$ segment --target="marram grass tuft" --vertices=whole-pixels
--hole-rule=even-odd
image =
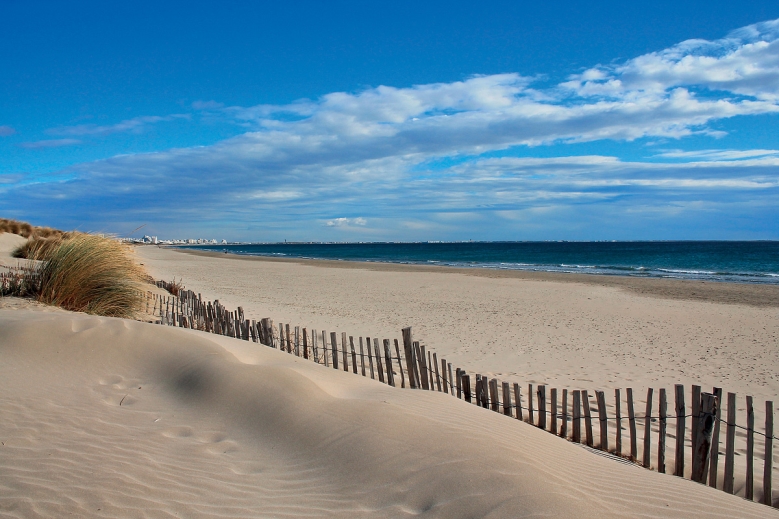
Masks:
[[[30,259],[39,259],[43,262],[40,267],[40,291],[37,298],[42,302],[58,306],[68,310],[113,317],[132,318],[141,308],[144,298],[146,274],[142,268],[133,261],[128,246],[116,240],[95,235],[78,233],[47,250],[42,249]]]

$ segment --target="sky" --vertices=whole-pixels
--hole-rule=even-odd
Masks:
[[[538,2],[393,1],[267,2],[50,2],[3,0],[0,13],[0,216],[66,229],[140,236],[265,241],[559,240],[779,239],[779,2],[666,1]]]

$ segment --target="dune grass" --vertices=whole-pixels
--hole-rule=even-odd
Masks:
[[[26,222],[19,221],[11,219],[0,218],[0,233],[7,233],[16,234],[26,238],[35,237],[41,238],[60,237],[66,233],[60,230],[46,227],[35,226]]]
[[[73,236],[75,233],[63,233],[61,234],[54,234],[47,237],[42,237],[34,235],[30,236],[27,242],[12,251],[12,256],[16,258],[26,259],[41,258],[45,257],[50,253],[65,240]]]
[[[43,261],[38,269],[40,283],[37,298],[42,302],[58,306],[68,310],[113,317],[133,318],[141,308],[144,299],[146,275],[143,269],[133,261],[128,246],[113,239],[95,235],[78,233],[57,241],[54,245],[33,250],[30,258]]]

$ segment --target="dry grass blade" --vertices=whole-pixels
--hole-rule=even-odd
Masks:
[[[115,240],[88,234],[76,234],[47,251],[39,251],[40,255],[30,258],[44,260],[40,270],[40,291],[38,297],[40,301],[70,310],[106,316],[131,318],[139,311],[144,300],[143,296],[145,273],[141,267],[133,262],[127,246]]]
[[[12,256],[16,258],[29,259],[44,259],[49,256],[52,251],[64,240],[73,236],[69,233],[65,233],[60,235],[55,234],[45,238],[36,235],[29,238],[27,242],[17,248],[12,252]]]

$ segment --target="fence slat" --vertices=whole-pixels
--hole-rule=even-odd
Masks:
[[[384,372],[384,368],[382,364],[382,361],[379,346],[379,338],[373,338],[373,349],[375,357],[378,376],[381,383],[385,383]]]
[[[690,439],[692,452],[695,453],[697,450],[698,427],[701,405],[701,386],[697,385],[692,385],[692,395],[691,406],[692,410]],[[692,465],[692,470],[696,469],[694,462]],[[694,454],[692,459],[695,459]]]
[[[600,444],[599,448],[602,450],[608,451],[608,435],[607,420],[605,396],[604,391],[596,391],[596,399],[598,407],[598,411],[600,440]]]
[[[448,377],[446,368],[447,364],[446,360],[442,358],[441,361],[441,371],[442,385],[442,389],[444,393],[449,393]]]
[[[295,355],[299,357],[300,355],[300,327],[295,325],[294,330],[294,345]]]
[[[309,359],[308,342],[308,333],[306,328],[302,328],[302,333],[303,355],[304,359]]]
[[[361,372],[363,377],[367,376],[366,375],[365,359],[364,348],[364,344],[363,337],[359,337],[360,359],[361,357]]]
[[[472,397],[470,379],[470,375],[461,371],[461,377],[462,389],[464,396],[466,402],[471,403],[472,401]]]
[[[773,425],[773,401],[766,401],[766,413],[765,432],[766,436],[765,445],[765,457],[763,483],[764,489],[763,503],[769,506],[773,506],[772,497],[772,477],[773,455],[772,451],[774,430]]]
[[[633,462],[637,460],[637,434],[634,409],[633,393],[632,388],[627,388],[626,391],[627,405],[630,439],[630,458]]]
[[[684,439],[686,426],[685,419],[686,409],[684,399],[684,386],[680,384],[675,384],[675,397],[676,427],[675,469],[674,475],[684,478]]]
[[[409,387],[415,389],[419,387],[418,380],[418,375],[415,376],[414,355],[413,351],[412,328],[410,327],[402,328],[402,336],[404,351],[406,358],[406,367],[409,378]]]
[[[588,392],[587,390],[581,390],[581,396],[584,413],[585,429],[585,433],[586,443],[589,447],[593,447],[594,444],[591,411]]]
[[[455,389],[452,376],[452,365],[451,363],[447,363],[449,379],[449,385],[450,393],[453,397],[455,394]]]
[[[581,443],[581,415],[580,394],[580,390],[573,390],[573,401],[572,418],[573,422],[572,431],[572,438],[573,442],[577,443]]]
[[[537,389],[538,417],[538,428],[545,430],[546,428],[546,385],[539,385]]]
[[[661,388],[659,395],[659,432],[658,447],[657,470],[660,474],[666,472],[665,460],[666,440],[667,416],[667,394],[665,388]]]
[[[342,332],[341,337],[341,345],[343,364],[343,370],[348,373],[349,370],[349,366],[347,348],[347,336],[345,332]]]
[[[357,362],[356,352],[354,342],[353,336],[349,336],[349,340],[350,350],[352,361],[353,373],[356,374],[358,373]]]
[[[463,374],[460,368],[457,368],[456,371],[457,394],[457,399],[462,399],[463,386],[462,383],[462,376]]]
[[[622,427],[621,404],[621,400],[620,389],[616,387],[615,392],[615,405],[616,427],[616,440],[615,451],[618,456],[622,456]]]
[[[645,468],[649,468],[651,464],[651,417],[653,393],[653,388],[648,388],[644,423],[645,429],[644,434],[643,465]]]
[[[716,419],[712,436],[712,444],[710,457],[709,480],[709,486],[713,488],[717,488],[719,450],[719,443],[721,420],[721,410],[723,406],[722,388],[713,388],[713,393],[717,399],[717,404]]]
[[[520,387],[518,383],[514,383],[513,387],[514,391],[514,398],[516,406],[516,415],[515,415],[517,419],[521,420],[523,419],[523,415],[521,399]]]
[[[558,432],[557,419],[558,412],[557,407],[557,388],[550,388],[550,433],[557,435]]]
[[[533,385],[529,383],[528,388],[528,423],[535,425],[534,415],[533,402]]]
[[[567,438],[568,428],[568,390],[563,388],[562,397],[562,415],[560,431],[560,436],[563,438]]]
[[[491,405],[491,410],[499,413],[499,409],[500,402],[499,404],[498,387],[498,380],[494,378],[489,381],[489,390]]]
[[[291,335],[290,328],[289,324],[285,324],[285,338],[287,346],[287,352],[290,354],[294,353],[293,352],[293,346],[291,340]]]
[[[429,381],[429,377],[427,371],[427,363],[424,346],[419,345],[418,341],[416,343],[418,346],[417,350],[419,363],[419,375],[422,387],[422,389],[426,390],[430,390]]]
[[[327,352],[328,352],[327,333],[324,329],[322,332],[322,347],[323,353],[324,363],[326,367],[329,367],[329,362]]]
[[[337,336],[336,332],[330,332],[330,339],[331,343],[330,344],[332,356],[332,363],[334,369],[338,369],[338,357],[337,340]]]
[[[736,397],[735,393],[728,393],[728,412],[727,417],[726,440],[725,471],[723,485],[723,491],[733,494],[734,488],[734,462],[735,440],[736,403]]]
[[[503,382],[502,385],[503,407],[503,414],[507,416],[511,416],[511,405],[510,386],[508,382]]]
[[[434,373],[435,385],[438,392],[442,392],[442,387],[440,374],[439,374],[437,354],[435,353],[432,354],[433,358],[432,365],[434,369]]]
[[[372,346],[370,337],[366,337],[366,347],[368,352],[368,356],[371,379],[375,380],[375,373],[373,359]]]
[[[397,339],[394,339],[394,344],[399,368],[399,372],[401,376],[401,388],[405,388],[405,377],[403,368],[401,358],[399,347],[399,343]]]
[[[711,445],[711,438],[713,431],[716,413],[716,398],[713,394],[707,393],[701,393],[701,402],[698,408],[699,413],[697,429],[698,436],[695,442],[695,449],[693,452],[693,471],[691,475],[692,480],[705,485],[708,471],[708,462]]]
[[[753,398],[750,396],[746,396],[747,426],[746,470],[745,493],[745,498],[749,500],[753,500],[754,494],[754,472],[753,468],[754,462],[754,419]]]
[[[383,339],[383,343],[385,359],[385,363],[387,379],[387,382],[390,386],[395,387],[394,376],[392,365],[392,360],[390,347],[390,343],[389,339]]]
[[[435,384],[433,368],[434,364],[432,360],[431,352],[429,350],[427,353],[427,361],[429,381],[429,386],[431,391],[435,389]]]

